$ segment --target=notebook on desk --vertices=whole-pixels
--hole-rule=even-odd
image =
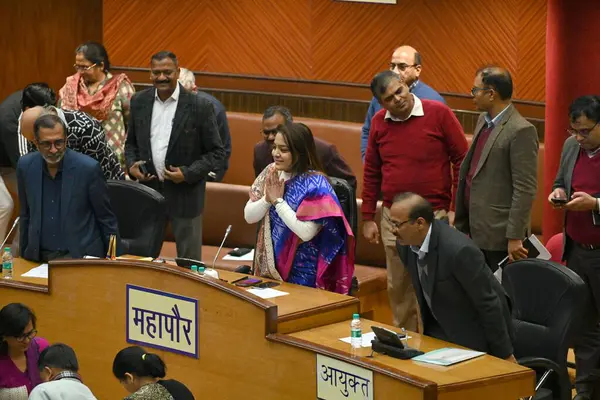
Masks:
[[[487,353],[475,351],[455,348],[444,348],[435,350],[413,358],[412,360],[436,365],[447,366],[453,365],[464,361],[482,356]]]

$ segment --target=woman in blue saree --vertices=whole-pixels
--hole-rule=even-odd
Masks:
[[[290,123],[278,127],[273,149],[274,162],[265,168],[252,185],[249,200],[245,208],[245,218],[248,223],[261,222],[255,252],[255,273],[261,276],[345,294],[349,292],[354,269],[354,237],[334,191],[322,169],[318,159],[312,134],[306,124]]]

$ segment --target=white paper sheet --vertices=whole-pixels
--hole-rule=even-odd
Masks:
[[[22,277],[37,278],[43,278],[47,279],[48,277],[48,264],[43,264],[37,267],[36,267],[21,275]]]
[[[247,291],[255,295],[264,299],[266,299],[278,297],[286,295],[290,294],[289,293],[270,288],[262,289],[254,288],[256,289],[248,289]]]
[[[227,254],[223,257],[223,260],[242,261],[253,261],[254,259],[254,250],[253,248],[250,252],[240,257],[237,257]],[[234,249],[235,250],[238,248]]]
[[[418,361],[438,365],[447,366],[451,365],[474,358],[484,355],[487,353],[468,350],[453,348],[444,348],[435,350],[416,357],[412,358],[413,361]]]
[[[362,334],[362,342],[361,347],[366,347],[370,348],[371,346],[371,341],[375,339],[375,337],[376,337],[374,332],[368,332]],[[340,338],[339,340],[346,343],[351,344],[351,337],[347,337],[343,338]],[[412,337],[407,335],[406,339],[410,339]],[[402,341],[406,340],[403,337]]]

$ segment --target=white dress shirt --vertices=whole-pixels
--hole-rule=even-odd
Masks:
[[[163,102],[158,96],[158,94],[155,90],[155,98],[152,111],[152,116],[150,137],[151,141],[151,149],[154,166],[156,170],[157,176],[160,181],[164,181],[165,159],[169,143],[172,130],[173,122],[177,106],[180,93],[180,88],[178,83],[172,95]]]

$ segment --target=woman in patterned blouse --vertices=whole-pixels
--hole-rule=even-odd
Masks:
[[[138,346],[133,346],[122,349],[116,356],[113,363],[113,374],[119,380],[121,384],[130,394],[124,400],[144,400],[148,399],[157,400],[194,400],[194,397],[187,387],[180,382],[172,379],[165,380],[166,371],[166,367],[162,359],[157,355],[146,351],[142,348]]]
[[[75,62],[74,66],[76,73],[66,79],[66,84],[59,90],[59,107],[71,110],[81,110],[93,116],[102,123],[106,136],[107,143],[111,146],[118,158],[123,164],[124,156],[124,147],[126,135],[126,123],[129,116],[129,101],[135,90],[130,80],[125,74],[113,75],[109,72],[110,64],[106,50],[103,45],[95,42],[86,42],[77,48],[75,52]]]

